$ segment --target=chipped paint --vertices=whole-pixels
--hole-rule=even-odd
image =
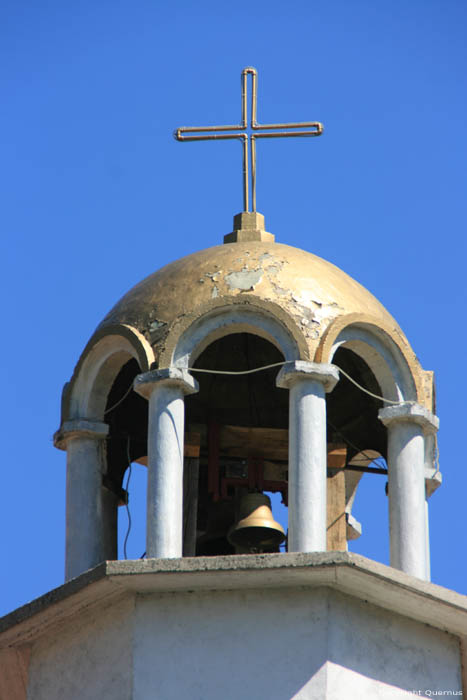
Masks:
[[[307,319],[307,324],[303,324],[300,320],[301,325],[305,325],[310,326],[315,323],[315,327],[319,327],[323,321],[328,321],[333,319],[340,315],[343,309],[335,301],[327,304],[303,290],[300,295],[292,294],[291,299],[293,303],[295,316],[299,314]]]
[[[267,273],[269,278],[277,276],[283,266],[283,264],[279,262],[275,262],[267,267],[266,270]]]
[[[259,268],[255,270],[248,270],[245,266],[241,271],[235,272],[231,272],[225,275],[224,279],[230,290],[238,289],[242,291],[247,291],[254,290],[255,286],[261,282],[263,275],[263,270]]]
[[[318,308],[314,310],[314,317],[318,322],[322,322],[323,320],[327,320],[335,318],[340,315],[340,309],[338,305],[333,303],[328,305],[322,305]]]
[[[358,314],[371,318],[374,326],[384,322],[394,335],[408,345],[396,322],[370,293],[336,267],[307,252],[279,244],[252,241],[214,247],[194,254],[181,261],[166,266],[135,287],[112,309],[101,326],[118,323],[129,324],[145,334],[166,363],[170,360],[170,354],[178,329],[215,306],[250,302],[258,306],[273,304],[273,315],[283,314],[291,334],[303,344],[301,357],[308,359],[315,356],[320,339],[324,338],[328,328],[341,317]],[[167,322],[166,326],[160,325],[162,319]]]
[[[161,340],[162,337],[166,334],[167,330],[167,323],[156,319],[149,324],[149,340],[152,344],[156,343]]]
[[[167,323],[160,321],[156,320],[152,322],[151,323],[149,327],[149,331],[152,333],[168,324],[165,324]]]
[[[288,293],[289,295],[289,290],[287,290],[283,288],[276,284],[277,283],[272,282],[272,286],[273,286],[275,292],[280,296],[286,296]]]
[[[273,288],[276,294],[283,297],[288,295],[290,291],[279,285],[276,281],[277,276],[283,267],[284,262],[280,261],[276,261],[266,267],[266,273],[267,277]],[[260,256],[260,260],[265,259],[267,255],[270,258],[274,257],[266,253]]]

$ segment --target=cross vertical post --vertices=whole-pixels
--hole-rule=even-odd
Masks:
[[[257,123],[257,70],[252,67],[247,67],[242,71],[241,78],[241,123],[236,125],[230,125],[199,127],[178,127],[174,133],[175,140],[182,141],[226,140],[237,139],[242,140],[243,165],[243,206],[245,212],[250,212],[250,197],[249,186],[251,180],[251,188],[252,212],[256,212],[256,139],[261,138],[296,137],[310,137],[322,135],[324,127],[320,122],[306,122],[263,124]],[[248,120],[248,75],[251,75],[251,103],[250,120]]]

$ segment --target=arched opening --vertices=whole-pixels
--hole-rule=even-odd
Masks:
[[[98,331],[89,342],[79,361],[71,381],[65,388],[62,403],[62,424],[55,438],[57,446],[67,448],[67,505],[66,576],[67,580],[104,560],[117,558],[117,540],[118,506],[127,502],[121,480],[129,462],[128,455],[146,453],[146,447],[140,448],[140,436],[137,416],[147,410],[146,402],[132,392],[133,379],[138,374],[148,369],[154,356],[146,340],[136,331],[127,326],[120,326],[105,332]]]
[[[387,452],[387,431],[378,417],[378,411],[385,406],[383,401],[362,391],[345,376],[344,371],[362,387],[376,396],[383,396],[383,390],[374,373],[364,358],[355,352],[357,346],[340,345],[332,358],[333,364],[342,369],[339,381],[332,393],[327,395],[327,425],[328,443],[342,445],[345,449],[345,468],[340,476],[337,470],[328,469],[328,501],[340,500],[340,510],[345,506],[346,542],[352,542],[348,548],[371,557],[388,560],[389,542],[388,538],[386,485],[387,481],[387,466],[385,461]],[[328,549],[330,527],[328,522]]]
[[[122,367],[116,377],[107,396],[104,418],[109,427],[109,434],[107,440],[107,463],[106,476],[104,480],[106,487],[118,494],[121,501],[125,501],[126,495],[123,490],[123,478],[126,470],[130,464],[147,455],[147,439],[148,405],[146,400],[132,390],[134,379],[141,371],[135,359],[130,359]]]
[[[271,317],[248,310],[229,310],[197,322],[183,334],[175,346],[173,361],[180,366],[190,367],[199,384],[199,392],[185,397],[185,420],[183,550],[184,556],[213,555],[250,551],[280,551],[277,540],[257,547],[233,542],[232,533],[242,518],[242,502],[247,494],[268,494],[275,503],[269,525],[274,530],[274,519],[286,530],[287,512],[278,513],[278,499],[287,505],[288,491],[288,435],[289,391],[275,387],[281,362],[297,359],[298,352],[294,337]],[[350,512],[361,477],[380,481],[383,500],[386,470],[373,461],[375,455],[387,456],[386,430],[378,418],[378,411],[384,405],[381,400],[364,393],[341,374],[340,382],[327,397],[328,487],[328,550],[346,550],[348,541],[359,536],[361,527]],[[103,487],[119,505],[127,505],[125,474],[130,463],[147,464],[148,421],[148,401],[132,390],[134,378],[144,370],[124,342],[115,338],[99,340],[99,361],[83,363],[80,380],[81,392],[74,390],[80,404],[109,425],[103,473]],[[333,342],[331,361],[367,390],[378,396],[404,397],[413,395],[414,388],[406,369],[391,352],[391,347],[377,335],[367,344],[368,329],[345,327]],[[130,511],[141,513],[145,510],[144,494],[130,501]],[[238,374],[267,365],[277,365],[261,372]],[[106,529],[116,542],[116,524]],[[135,543],[135,551],[144,552],[145,542]],[[127,523],[123,516],[122,526],[126,531]],[[97,352],[95,345],[89,357]],[[255,321],[260,325],[257,335]],[[379,511],[386,510],[381,503]]]
[[[198,356],[193,366],[193,373],[199,384],[199,392],[185,397],[185,423],[183,552],[185,556],[226,554],[243,551],[229,541],[228,533],[239,519],[241,499],[249,492],[267,493],[272,501],[274,518],[287,530],[288,444],[288,412],[289,392],[275,387],[279,366],[250,374],[237,374],[256,368],[283,362],[285,358],[275,345],[260,336],[245,332],[226,335],[208,344]],[[372,461],[379,455],[386,456],[386,431],[377,416],[383,402],[364,393],[341,374],[340,381],[327,397],[328,499],[332,507],[328,511],[328,550],[347,549],[347,541],[359,538],[360,526],[350,511],[362,476],[381,490],[378,509],[386,511],[384,488],[386,482],[384,464]],[[110,427],[107,456],[109,486],[119,494],[121,505],[126,501],[124,475],[130,461],[147,465],[147,401],[134,392],[127,392],[140,368],[133,359],[123,366],[113,384],[107,400],[106,419]],[[381,395],[381,388],[368,364],[352,350],[342,345],[335,352],[333,362],[373,394]],[[145,512],[144,493],[140,490],[139,498],[130,484],[130,513]],[[141,538],[130,550],[144,552],[145,546]],[[126,532],[127,522],[122,508],[120,521]],[[375,528],[363,517],[375,536]],[[279,551],[276,545],[263,551]],[[236,374],[217,374],[211,372],[232,372]]]
[[[123,367],[133,358],[141,373],[147,371],[154,361],[154,353],[147,341],[139,332],[129,326],[122,325],[110,328],[103,332],[97,331],[86,347],[78,363],[71,381],[64,394],[62,404],[62,420],[80,419],[104,421],[109,410],[109,394],[114,386]]]
[[[146,507],[147,485],[147,467],[137,462],[131,462],[123,477],[122,485],[126,493],[127,499],[118,510],[118,559],[139,559],[144,557],[146,553]]]
[[[327,397],[328,442],[345,442],[348,448],[347,456],[349,461],[359,452],[364,449],[374,450],[385,455],[387,446],[386,430],[378,418],[378,410],[384,406],[384,402],[365,393],[351,382],[342,372],[339,381],[332,392]],[[374,374],[364,359],[355,352],[345,347],[339,347],[334,355],[332,362],[341,369],[363,387],[377,396],[382,396],[382,390]]]
[[[193,372],[199,384],[199,392],[185,398],[186,414],[184,512],[184,555],[215,555],[251,551],[251,547],[234,545],[231,540],[232,529],[241,517],[242,503],[248,493],[265,493],[280,494],[285,504],[287,499],[288,393],[276,387],[275,380],[280,366],[249,374],[216,374],[211,372],[243,372],[256,368],[283,362],[284,357],[277,347],[267,340],[251,333],[243,332],[227,335],[211,342],[196,359],[193,369],[209,370],[209,372]],[[268,544],[260,547],[260,551],[279,551],[278,544]],[[277,500],[273,498],[276,503],[273,516],[279,511]],[[280,519],[287,520],[283,511]]]
[[[379,394],[386,399],[397,401],[416,401],[418,392],[413,358],[401,344],[395,342],[393,334],[377,325],[363,322],[354,322],[341,326],[345,321],[345,316],[337,325],[336,329],[331,326],[320,348],[319,354],[322,361],[334,362],[335,353],[342,347],[351,350],[365,362],[377,380],[380,390]]]

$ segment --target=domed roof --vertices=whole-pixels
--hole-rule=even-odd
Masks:
[[[140,282],[119,301],[104,319],[98,330],[104,332],[107,325],[128,324],[144,335],[153,345],[157,345],[175,321],[187,316],[200,315],[214,306],[230,303],[253,301],[271,302],[280,307],[292,318],[311,346],[316,346],[329,324],[338,317],[350,314],[365,314],[396,332],[398,336],[404,338],[396,322],[378,300],[360,284],[334,265],[308,252],[286,245],[272,242],[250,241],[215,246],[189,255],[167,265]]]

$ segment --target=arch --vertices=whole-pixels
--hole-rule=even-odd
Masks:
[[[322,339],[315,356],[317,362],[331,362],[338,347],[344,347],[353,351],[365,361],[375,376],[381,389],[383,397],[395,401],[420,401],[423,397],[421,371],[419,364],[405,339],[400,332],[365,314],[351,314],[335,320],[328,328]]]
[[[203,315],[195,317],[191,322],[178,329],[174,337],[168,339],[169,351],[161,355],[161,360],[179,367],[191,367],[203,350],[214,341],[233,333],[249,333],[259,336],[272,343],[283,355],[285,360],[308,359],[308,352],[306,340],[294,323],[277,304],[261,302],[257,304],[244,302],[239,304],[225,304],[216,306]]]
[[[75,369],[72,379],[65,389],[62,404],[62,421],[80,418],[99,420],[103,420],[108,394],[117,375],[122,367],[129,359],[134,358],[138,363],[142,372],[148,371],[154,360],[154,353],[146,338],[138,331],[129,325],[117,324],[97,331],[89,341]]]

